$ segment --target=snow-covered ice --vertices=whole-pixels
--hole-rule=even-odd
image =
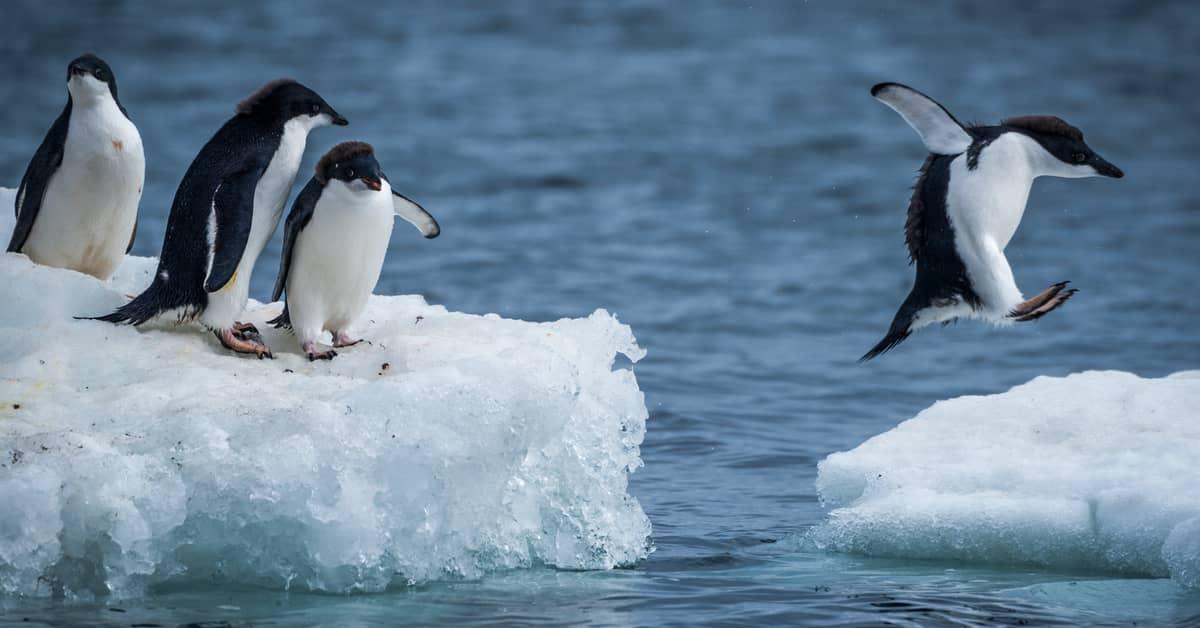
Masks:
[[[1124,372],[1087,372],[1062,378],[1040,377],[999,395],[963,397],[937,403],[917,416],[847,452],[834,453],[819,464],[818,491],[825,505],[832,508],[828,521],[811,531],[808,538],[826,549],[879,556],[1015,563],[1170,577],[1185,586],[1200,588],[1200,370],[1147,380]]]
[[[162,324],[142,330],[71,318],[108,312],[149,283],[155,260],[129,256],[109,285],[75,272],[39,267],[17,254],[0,254],[0,479],[0,594],[136,595],[156,585],[223,583],[332,592],[375,591],[413,581],[481,576],[489,571],[538,565],[570,569],[604,569],[636,562],[649,552],[650,521],[627,489],[628,476],[638,467],[647,411],[632,371],[613,367],[618,352],[635,362],[643,356],[629,328],[601,309],[586,318],[537,323],[449,312],[416,296],[373,297],[356,332],[374,343],[343,350],[333,362],[308,363],[294,339],[264,325],[282,306],[251,302],[246,319],[257,324],[279,359],[261,361],[229,354],[197,326]],[[7,243],[13,220],[11,211],[0,211],[0,239]],[[0,210],[12,207],[12,190],[0,190]]]

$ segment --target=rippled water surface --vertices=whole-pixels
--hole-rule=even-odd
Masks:
[[[371,141],[394,184],[436,214],[445,233],[433,242],[397,228],[378,292],[419,292],[451,309],[535,320],[584,315],[603,306],[631,325],[649,356],[635,367],[652,416],[632,490],[653,521],[656,552],[635,568],[599,574],[532,570],[356,598],[241,591],[168,591],[114,608],[13,600],[0,604],[0,620],[75,623],[265,622],[345,624],[406,621],[638,624],[722,622],[1045,623],[1200,622],[1200,595],[1163,580],[1116,579],[1111,575],[826,555],[804,546],[801,534],[825,516],[813,488],[817,461],[896,425],[940,398],[1001,391],[1038,375],[1115,368],[1154,377],[1200,365],[1200,210],[1196,174],[1200,13],[1191,2],[993,3],[756,2],[410,3],[393,8],[359,3],[106,3],[9,2],[0,29],[5,69],[0,92],[0,184],[15,187],[33,150],[63,103],[65,63],[91,49],[114,65],[124,103],[141,131],[149,164],[136,254],[157,256],[173,191],[190,160],[241,98],[267,79],[288,74],[318,89],[352,126],[313,133],[303,172],[332,143],[353,138]],[[912,281],[901,234],[909,186],[924,154],[916,134],[866,92],[883,79],[907,82],[935,96],[963,120],[991,121],[1026,113],[1057,113],[1085,131],[1090,145],[1127,172],[1125,180],[1039,180],[1008,256],[1026,293],[1066,278],[1081,290],[1073,301],[1038,323],[997,331],[972,322],[924,332],[865,367],[854,361],[881,336]],[[259,263],[251,296],[268,298],[281,241],[278,234]]]

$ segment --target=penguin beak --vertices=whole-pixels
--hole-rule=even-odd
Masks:
[[[336,112],[331,110],[332,118],[332,124],[338,126],[344,126],[348,125],[348,120],[341,115]]]
[[[381,191],[381,182],[379,178],[373,177],[362,177],[360,178],[366,186],[372,190],[377,191]]]
[[[1097,155],[1093,155],[1091,162],[1092,166],[1099,175],[1114,178],[1121,178],[1125,175],[1119,168]]]
[[[83,75],[87,73],[85,69],[80,66],[73,63],[68,66],[68,80],[74,76],[79,75]]]

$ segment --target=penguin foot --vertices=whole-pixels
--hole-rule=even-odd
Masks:
[[[343,332],[337,332],[334,336],[333,346],[337,348],[342,348],[352,346],[362,342],[362,339],[353,339],[347,334]]]
[[[337,355],[336,351],[332,349],[324,351],[319,350],[317,343],[305,343],[302,347],[310,361],[323,360],[331,360]]]
[[[235,352],[253,354],[260,358],[273,358],[271,351],[262,341],[257,329],[250,325],[238,332],[238,326],[246,324],[235,324],[234,328],[213,331],[223,346]]]
[[[1024,322],[1036,320],[1056,309],[1073,296],[1078,290],[1065,288],[1069,282],[1063,281],[1052,285],[1042,292],[1016,306],[1008,316],[1019,322]]]
[[[250,323],[235,322],[232,327],[234,331],[244,335],[251,334],[256,336],[259,335],[259,331],[256,326]]]

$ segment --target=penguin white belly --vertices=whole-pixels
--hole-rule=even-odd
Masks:
[[[966,268],[972,287],[983,303],[983,311],[976,313],[993,322],[1004,322],[1008,313],[1023,300],[1003,251],[1018,227],[1028,199],[1033,177],[1023,146],[1012,134],[1004,134],[982,150],[976,170],[968,169],[966,155],[960,156],[950,164],[950,182],[947,195],[947,212],[955,234],[955,247]]]
[[[315,207],[310,222],[298,236],[287,281],[287,302],[293,328],[301,343],[318,342],[325,330],[333,332],[344,331],[360,316],[378,280],[386,254],[394,220],[390,190],[385,181],[383,190],[366,194],[352,192],[339,185],[341,192],[329,185]]]
[[[208,303],[200,318],[202,323],[212,329],[229,329],[242,313],[247,301],[251,278],[256,261],[277,227],[284,205],[295,179],[306,144],[309,126],[299,120],[286,122],[279,146],[255,187],[250,233],[237,268],[231,280],[219,290],[208,295]]]
[[[107,281],[123,258],[132,236],[144,181],[144,154],[139,132],[114,103],[103,103],[95,106],[79,107],[72,111],[60,167],[49,179],[41,206],[22,251],[39,264],[76,270]]]

